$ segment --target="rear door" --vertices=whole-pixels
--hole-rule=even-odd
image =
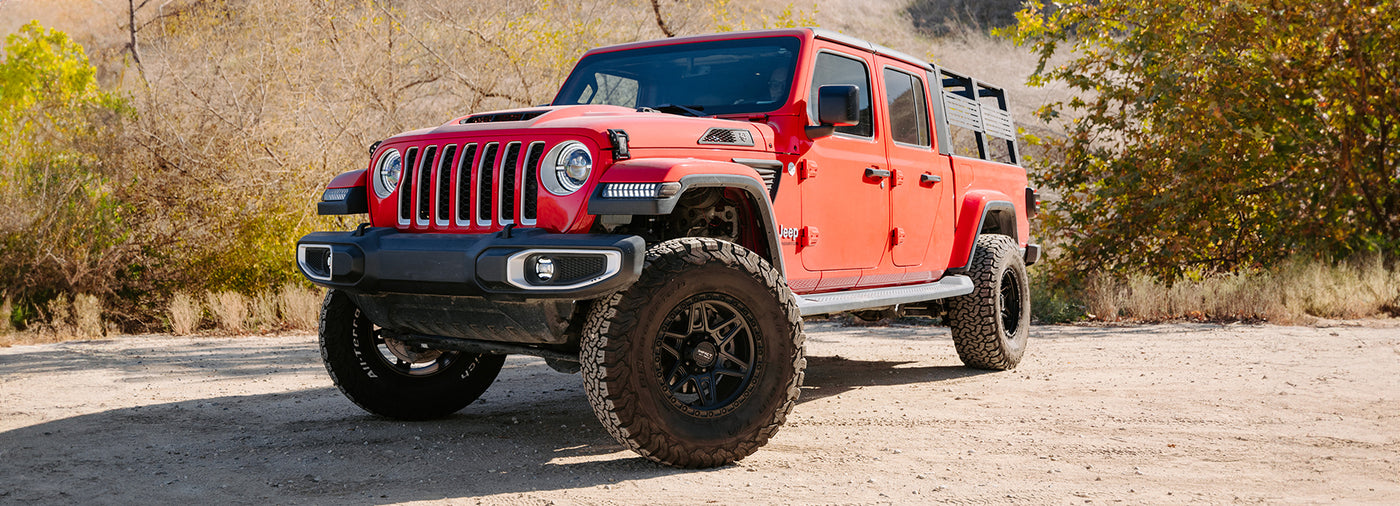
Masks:
[[[888,164],[892,172],[890,193],[892,218],[891,241],[892,260],[895,266],[911,267],[923,264],[932,238],[945,184],[951,183],[950,170],[946,159],[937,155],[932,146],[927,86],[922,76],[923,72],[887,59],[881,72],[885,110],[889,132],[884,141]]]

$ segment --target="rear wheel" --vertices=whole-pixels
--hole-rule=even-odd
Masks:
[[[380,328],[368,320],[347,294],[330,290],[323,303],[320,326],[320,347],[322,358],[335,384],[346,397],[365,410],[378,415],[405,420],[431,419],[450,415],[476,400],[492,383],[502,367],[505,356],[429,349],[386,337]]]
[[[983,369],[1006,370],[1016,367],[1024,353],[1029,334],[1030,314],[1030,298],[1027,272],[1016,243],[1009,237],[1001,235],[982,235],[977,238],[973,257],[968,272],[975,286],[973,293],[948,299],[948,317],[957,353],[966,366]]]
[[[805,365],[801,322],[795,300],[775,268],[756,254],[732,243],[706,238],[684,238],[665,242],[650,249],[639,282],[598,302],[591,310],[582,344],[582,368],[589,400],[601,422],[617,440],[653,461],[681,467],[712,467],[736,461],[756,451],[772,437],[796,402]]]

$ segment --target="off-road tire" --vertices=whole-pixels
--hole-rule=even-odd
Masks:
[[[795,299],[778,271],[762,257],[736,244],[709,238],[682,238],[663,242],[649,249],[639,281],[598,301],[590,312],[582,339],[581,364],[588,398],[601,423],[620,442],[650,460],[677,467],[698,468],[719,466],[742,459],[766,444],[784,422],[799,396],[805,365],[802,323]],[[720,336],[721,331],[731,333],[712,354],[700,351],[706,344],[689,346],[684,343],[705,340],[704,335]],[[732,377],[746,359],[751,373],[743,382]],[[714,356],[707,389],[702,387],[704,366]],[[689,399],[687,387],[708,392],[710,401],[702,392]],[[697,331],[696,314],[702,318],[704,331]],[[673,332],[684,324],[684,333]],[[716,321],[725,324],[711,330]]]
[[[323,362],[339,390],[356,405],[373,414],[403,420],[420,420],[444,417],[458,411],[474,401],[491,385],[502,367],[506,356],[460,352],[442,352],[433,363],[440,367],[427,373],[411,374],[389,362],[379,347],[383,342],[380,330],[368,320],[347,294],[333,290],[328,292],[323,302],[320,318],[319,341]]]
[[[1006,235],[980,235],[975,242],[975,251],[967,272],[975,286],[973,293],[948,299],[948,317],[955,346],[961,360],[966,366],[980,369],[1007,370],[1014,368],[1022,358],[1029,335],[1030,315],[1029,284],[1025,266],[1016,243]]]

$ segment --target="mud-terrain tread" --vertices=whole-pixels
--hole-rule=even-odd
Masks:
[[[969,367],[994,370],[1008,370],[1017,366],[1024,352],[1029,324],[1029,287],[1024,264],[1016,244],[1010,237],[1002,235],[980,235],[975,242],[975,251],[967,272],[975,286],[973,293],[949,299],[948,316],[956,350],[963,363]],[[1015,269],[1021,283],[1022,315],[1015,340],[1020,343],[1011,342],[1004,336],[998,310],[999,284],[1006,269]]]
[[[659,243],[648,250],[641,279],[627,289],[610,294],[596,303],[585,326],[581,357],[582,372],[588,397],[597,417],[615,439],[646,458],[659,463],[686,468],[716,467],[742,459],[766,444],[786,420],[798,398],[806,364],[801,316],[795,298],[776,269],[762,257],[736,244],[709,238],[681,238]],[[715,262],[747,274],[775,297],[791,330],[792,354],[787,358],[794,371],[784,389],[785,398],[754,431],[753,436],[729,448],[708,448],[689,444],[669,433],[639,411],[643,393],[619,388],[610,388],[610,384],[621,386],[631,374],[647,374],[650,364],[627,364],[628,347],[634,344],[629,339],[643,311],[655,309],[646,304],[659,292],[670,289],[671,282],[690,269]],[[759,318],[779,316],[759,314]]]
[[[420,378],[405,378],[391,377],[380,370],[380,377],[371,376],[367,370],[370,366],[362,360],[355,348],[360,328],[369,328],[370,324],[346,294],[331,290],[325,296],[321,309],[318,342],[323,362],[337,389],[357,406],[373,414],[401,420],[422,420],[440,418],[455,413],[479,398],[494,381],[504,363],[505,355],[462,353],[458,361],[441,374]]]

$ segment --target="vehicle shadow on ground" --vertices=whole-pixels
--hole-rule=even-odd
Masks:
[[[865,386],[889,386],[921,383],[925,384],[998,372],[970,368],[963,366],[941,366],[903,367],[916,362],[877,361],[850,360],[839,356],[827,357],[807,357],[808,365],[799,404],[836,395]]]
[[[586,488],[684,473],[697,475],[716,471],[673,469],[647,462],[614,441],[596,420],[577,376],[552,373],[537,359],[516,358],[509,361],[498,382],[481,400],[448,419],[422,422],[398,422],[367,415],[330,387],[257,395],[227,396],[115,409],[51,421],[0,433],[0,502],[49,503],[98,502],[203,502],[215,497],[222,503],[334,502],[338,504],[380,504]],[[848,360],[838,357],[810,357],[802,403],[866,386],[934,382],[982,373],[961,367],[904,367],[908,363]],[[289,365],[245,363],[249,358],[231,354],[226,365],[213,350],[192,349],[187,352],[204,354],[200,366],[227,371],[274,371]],[[291,359],[301,367],[309,349]],[[181,364],[181,354],[161,358]]]

